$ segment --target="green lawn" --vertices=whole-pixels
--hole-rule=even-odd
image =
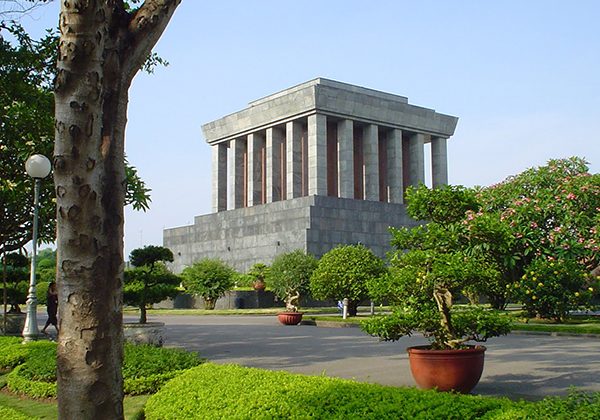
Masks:
[[[32,418],[43,419],[58,419],[57,405],[57,401],[42,401],[21,397],[4,392],[0,392],[0,406],[10,407]],[[139,412],[143,407],[150,395],[144,395],[140,396],[127,396],[124,400],[124,409],[125,419],[133,419],[135,414]]]

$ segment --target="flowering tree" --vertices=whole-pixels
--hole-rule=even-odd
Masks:
[[[593,284],[600,268],[600,236],[597,228],[600,223],[600,174],[589,174],[586,161],[577,157],[566,159],[550,160],[546,166],[529,169],[500,183],[479,191],[477,198],[482,208],[478,211],[468,211],[463,222],[469,232],[469,239],[479,244],[479,249],[487,252],[494,257],[502,274],[500,283],[491,285],[499,296],[504,296],[504,300],[515,290],[513,286],[528,281],[527,273],[531,264],[550,267],[550,263],[559,267],[570,266],[573,261],[582,272],[587,271],[590,276],[569,276],[569,280],[555,276],[555,281],[564,286],[559,291],[555,283],[551,294],[578,293],[577,297],[569,300],[570,304],[560,310],[563,314],[570,308],[587,303],[582,297],[590,298],[595,294]],[[520,289],[516,295],[524,302],[537,300],[538,304],[528,307],[541,316],[547,316],[557,319],[562,316],[538,310],[541,294],[549,293],[550,282],[538,281],[535,287],[546,287],[545,292],[539,291],[533,294],[534,288]],[[494,232],[494,240],[482,241],[480,240]],[[525,290],[530,290],[530,297],[524,296]],[[562,272],[553,268],[549,273]]]

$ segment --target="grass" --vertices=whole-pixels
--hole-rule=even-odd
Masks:
[[[32,418],[43,419],[58,419],[58,410],[56,401],[42,401],[21,397],[0,391],[0,406],[10,407]],[[143,395],[139,396],[127,396],[124,400],[124,409],[125,419],[132,419],[144,406],[150,395]]]

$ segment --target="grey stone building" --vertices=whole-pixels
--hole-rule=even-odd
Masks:
[[[434,186],[447,184],[447,139],[453,135],[458,119],[429,109],[409,104],[405,97],[321,78],[318,78],[249,103],[247,108],[206,124],[201,129],[213,152],[213,213],[195,217],[194,225],[164,229],[163,242],[175,255],[174,268],[177,272],[203,257],[218,257],[243,271],[256,262],[269,262],[278,254],[299,248],[319,257],[337,244],[362,243],[382,257],[389,248],[388,226],[412,225],[416,223],[406,215],[402,196],[406,187],[425,182],[424,144],[431,143],[431,179]]]

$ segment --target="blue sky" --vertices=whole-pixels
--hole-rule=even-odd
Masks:
[[[139,74],[131,87],[126,146],[130,162],[136,166],[152,191],[152,206],[146,214],[127,210],[125,256],[134,248],[148,244],[162,244],[162,228],[192,224],[194,216],[211,212],[211,154],[201,134],[200,125],[244,108],[248,102],[319,76],[407,96],[410,103],[460,117],[457,129],[448,144],[450,183],[468,185],[489,185],[532,166],[542,165],[549,159],[578,155],[590,161],[592,173],[600,169],[600,1],[510,0],[499,2],[463,1],[338,1],[232,1],[206,2],[184,0],[155,50],[171,64],[152,75]],[[59,4],[55,1],[22,21],[32,33],[39,33],[57,22]]]

